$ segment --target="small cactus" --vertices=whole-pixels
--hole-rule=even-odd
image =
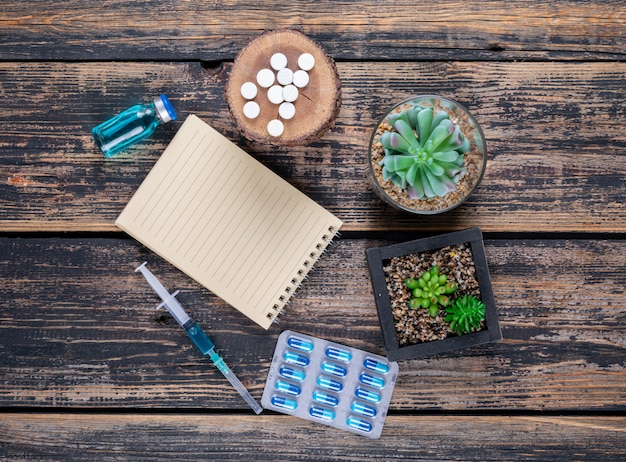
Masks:
[[[423,308],[429,310],[429,314],[434,317],[438,315],[440,305],[444,307],[448,306],[450,300],[448,296],[456,290],[456,284],[447,281],[447,276],[440,274],[440,270],[437,265],[433,265],[430,270],[423,273],[418,279],[408,278],[405,280],[405,284],[408,289],[412,291],[412,298],[409,303],[409,307],[413,309]]]
[[[459,179],[466,173],[463,163],[463,154],[470,149],[470,142],[462,133],[460,127],[451,121],[447,112],[442,110],[435,113],[431,105],[422,103],[414,105],[399,113],[391,114],[386,118],[395,131],[386,131],[378,138],[384,149],[385,155],[381,161],[383,181],[391,181],[402,189],[406,189],[409,196],[414,199],[423,199],[443,196],[449,192],[456,190]]]
[[[474,329],[478,329],[481,323],[485,318],[485,304],[472,295],[465,295],[453,301],[450,306],[446,307],[446,314],[445,321],[449,324],[451,329],[458,335],[465,333],[469,333]]]

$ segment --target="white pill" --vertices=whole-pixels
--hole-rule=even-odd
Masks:
[[[277,137],[281,135],[284,131],[284,125],[281,121],[277,119],[273,119],[268,123],[267,128],[269,135],[273,137]]]
[[[278,71],[277,76],[277,80],[279,84],[283,85],[287,85],[292,83],[294,77],[294,73],[291,69],[287,68],[283,68]]]
[[[309,74],[305,71],[303,70],[299,70],[294,73],[293,78],[293,83],[295,86],[299,88],[303,88],[307,86],[309,82]]]
[[[308,71],[312,69],[314,67],[315,63],[315,59],[313,55],[309,53],[304,53],[299,56],[298,61],[298,66],[303,70]]]
[[[284,101],[291,102],[292,102],[296,101],[299,95],[299,91],[297,87],[293,85],[288,85],[284,87],[283,88],[282,94]]]
[[[243,98],[250,100],[255,98],[257,94],[257,86],[252,82],[245,82],[241,87],[240,91]]]
[[[290,120],[291,119],[295,116],[296,110],[294,104],[290,102],[283,102],[279,107],[279,113],[280,117],[286,120]]]
[[[273,85],[275,79],[274,72],[269,69],[261,69],[257,74],[256,78],[259,85],[264,88],[268,88]]]
[[[252,101],[249,101],[243,105],[243,113],[245,117],[249,119],[253,119],[257,118],[260,113],[260,107],[256,102]]]
[[[270,59],[270,63],[271,67],[277,71],[287,66],[287,58],[284,54],[280,53],[274,53]]]
[[[268,89],[267,96],[269,101],[274,104],[279,104],[283,102],[284,101],[283,92],[283,87],[280,85],[273,85]]]

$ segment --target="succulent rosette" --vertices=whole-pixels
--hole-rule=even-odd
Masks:
[[[383,180],[392,182],[406,191],[412,199],[424,199],[443,196],[449,192],[456,190],[459,179],[466,173],[463,163],[463,156],[470,148],[470,142],[462,133],[460,127],[452,122],[447,112],[443,111],[434,112],[432,106],[420,103],[400,112],[388,115],[387,120],[395,131],[387,131],[380,136],[379,140],[383,147],[385,154],[381,162]]]
[[[409,304],[410,309],[428,308],[431,316],[437,316],[439,313],[439,305],[446,307],[450,301],[448,295],[453,293],[456,289],[456,284],[448,282],[446,275],[440,274],[440,270],[437,265],[433,265],[430,270],[426,271],[418,279],[408,278],[404,281],[406,286],[412,293],[412,297]]]

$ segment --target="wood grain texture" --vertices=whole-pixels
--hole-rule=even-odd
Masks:
[[[131,239],[4,238],[0,240],[0,297],[6,301],[0,308],[0,407],[151,409],[247,409],[246,405],[216,370],[194,348],[174,320],[153,310],[160,301],[134,268],[144,260],[169,290],[180,289],[179,301],[209,332],[225,359],[256,399],[260,399],[279,332],[290,329],[380,354],[385,354],[365,260],[365,248],[390,242],[340,239],[320,261],[281,318],[281,324],[265,331]],[[623,328],[626,317],[624,290],[626,283],[625,243],[621,241],[553,240],[494,240],[485,243],[504,341],[461,352],[402,363],[390,410],[407,412],[431,410],[464,411],[494,410],[511,411],[626,411],[626,339]]]
[[[196,63],[0,63],[0,94],[5,96],[0,125],[0,231],[115,231],[114,221],[178,128],[179,121],[162,126],[146,143],[105,161],[89,135],[92,126],[150,95],[167,92],[182,119],[193,112],[344,221],[344,231],[375,231],[396,230],[445,231],[479,225],[485,232],[625,232],[626,124],[626,63],[580,63],[402,62],[380,63],[349,62],[337,64],[342,84],[343,104],[335,126],[318,142],[306,147],[278,148],[246,141],[236,130],[224,100],[224,87],[231,66],[227,64],[205,69]],[[367,148],[372,128],[387,108],[410,95],[439,93],[467,105],[485,131],[488,153],[486,174],[476,193],[462,207],[443,215],[425,219],[394,211],[375,196],[367,175]]]
[[[348,461],[359,460],[484,460],[497,461],[524,460],[621,460],[625,457],[626,417],[454,416],[421,415],[415,416],[389,416],[380,439],[372,440],[288,416],[276,415],[245,416],[218,414],[197,415],[171,414],[128,415],[92,414],[0,414],[0,456],[15,462],[38,460],[73,462],[89,458],[101,461],[133,461],[173,459],[183,461],[212,460]]]
[[[67,0],[60,6],[44,0],[28,0],[4,4],[0,12],[1,43],[0,59],[39,60],[202,60],[211,61],[232,60],[251,38],[271,29],[297,28],[318,42],[336,59],[384,60],[449,59],[473,60],[532,59],[623,59],[626,2],[622,1],[601,2],[552,0],[547,2],[507,1],[442,1],[417,10],[414,1],[404,0],[382,3],[376,0],[339,2],[327,0],[313,2],[286,0],[267,2],[229,0],[217,2],[192,2],[181,0],[162,2],[151,0],[132,1],[112,0],[106,2]]]
[[[320,46],[305,35],[292,29],[269,31],[250,42],[237,56],[230,71],[225,91],[225,98],[233,118],[242,134],[247,138],[260,143],[284,146],[301,146],[319,140],[328,129],[333,126],[341,106],[341,87],[335,63]],[[268,100],[268,90],[258,86],[258,95],[252,100],[260,106],[260,115],[252,119],[245,116],[243,109],[246,100],[241,94],[241,87],[244,83],[252,81],[256,85],[256,76],[259,71],[270,68],[270,59],[276,53],[282,53],[287,59],[287,68],[294,72],[299,70],[298,59],[304,53],[311,54],[316,65],[307,73],[308,85],[298,89],[298,98],[293,102],[295,109],[295,116],[288,120],[279,117],[278,106]],[[267,126],[270,121],[279,119],[284,125],[284,132],[277,137],[269,136]],[[272,70],[273,76],[278,74]]]
[[[0,460],[334,460],[626,460],[626,240],[626,125],[625,0],[469,1],[446,0],[424,7],[411,0],[225,1],[5,1],[0,9],[0,281]],[[260,399],[276,339],[283,329],[300,331],[379,354],[385,353],[364,258],[367,247],[478,225],[487,233],[486,249],[504,341],[451,354],[403,362],[382,437],[375,441],[269,411],[257,417],[206,358],[202,358],[172,319],[153,308],[160,301],[134,268],[144,260],[169,289],[181,289],[180,302],[207,329],[227,362],[256,399]],[[173,136],[182,119],[195,113],[345,222],[345,236],[323,257],[276,327],[265,331],[114,227],[114,221]],[[485,132],[489,154],[486,174],[476,194],[463,206],[440,217],[416,218],[390,209],[379,200],[368,183],[367,148],[372,128],[388,107],[408,96],[434,93],[454,99],[471,109]],[[276,148],[243,139],[229,114],[223,94],[235,55],[262,32],[291,27],[313,39],[337,62],[343,101],[335,126],[321,139],[306,147]],[[164,126],[141,145],[105,161],[92,142],[90,128],[126,108],[164,92],[172,99],[181,119]]]

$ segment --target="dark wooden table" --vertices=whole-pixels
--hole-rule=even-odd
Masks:
[[[155,1],[2,1],[0,26],[0,460],[363,460],[626,460],[626,108],[626,1],[535,1],[417,3],[413,1]],[[323,259],[275,328],[265,331],[116,228],[114,221],[180,125],[180,120],[160,128],[148,142],[106,161],[93,144],[90,128],[124,108],[166,92],[182,117],[196,113],[278,174],[344,220],[343,237]],[[146,259],[167,287],[181,289],[180,301],[209,330],[227,362],[259,401],[279,332],[288,328],[380,354],[385,354],[365,259],[366,248],[471,227],[482,227],[504,339],[499,343],[426,359],[403,362],[381,439],[372,440],[270,411],[256,416],[170,319],[152,310],[159,299],[133,269]],[[419,219],[390,209],[375,196],[367,180],[367,143],[376,120],[394,103],[411,95],[436,93],[463,102],[480,121],[488,143],[488,166],[481,186],[467,204],[444,215]],[[262,31],[294,27],[318,42],[336,60],[344,95],[336,126],[319,141],[303,148],[274,148],[245,140],[236,130],[224,100],[224,88],[236,53]]]

